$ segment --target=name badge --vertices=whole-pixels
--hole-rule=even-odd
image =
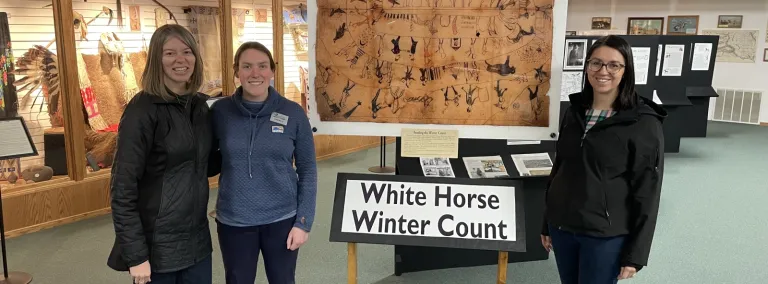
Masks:
[[[275,112],[274,111],[271,115],[270,120],[271,121],[279,124],[286,125],[287,125],[289,117],[285,115]]]
[[[272,126],[272,132],[275,133],[284,133],[284,128],[281,126]]]

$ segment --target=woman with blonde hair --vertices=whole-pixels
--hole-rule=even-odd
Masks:
[[[209,194],[208,177],[208,158],[212,143],[212,136],[206,95],[198,93],[202,80],[203,66],[198,48],[191,33],[180,25],[164,25],[156,30],[150,41],[147,63],[142,78],[142,91],[132,98],[125,108],[118,130],[117,148],[112,169],[111,192],[111,205],[116,239],[108,260],[108,266],[116,270],[129,272],[135,284],[190,283],[212,283],[212,244],[206,212]]]

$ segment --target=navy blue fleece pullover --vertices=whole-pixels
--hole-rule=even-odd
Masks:
[[[310,232],[314,220],[317,186],[317,176],[315,148],[312,131],[306,114],[300,105],[285,98],[270,86],[267,100],[261,105],[243,102],[242,89],[238,88],[233,96],[217,100],[211,107],[215,138],[220,150],[221,158],[221,169],[218,196],[216,207],[218,221],[228,225],[241,227],[268,224],[296,216],[295,226]],[[295,158],[295,169],[293,164]]]

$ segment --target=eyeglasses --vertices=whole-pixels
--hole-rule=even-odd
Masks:
[[[625,67],[625,65],[615,62],[603,63],[602,61],[595,59],[591,59],[587,61],[589,71],[597,72],[601,70],[604,65],[606,67],[608,72],[613,74]]]

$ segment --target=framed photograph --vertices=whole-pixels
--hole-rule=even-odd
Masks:
[[[764,56],[763,60],[764,62],[768,62],[768,48],[767,48],[765,49],[764,50],[764,54],[763,58]]]
[[[666,33],[668,35],[696,35],[698,32],[699,15],[685,15],[683,16],[668,16],[667,30]]]
[[[566,47],[564,59],[564,70],[583,70],[585,64],[587,48],[587,39],[566,39]]]
[[[611,24],[612,18],[610,17],[593,17],[592,19],[592,23],[591,28],[594,30],[610,30],[611,28]]]
[[[743,15],[720,15],[718,18],[718,23],[717,27],[720,28],[742,28]]]
[[[664,17],[630,17],[628,20],[627,31],[627,35],[663,35]]]

